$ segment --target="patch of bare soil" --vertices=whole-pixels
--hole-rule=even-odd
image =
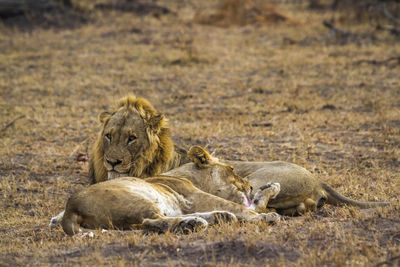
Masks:
[[[254,245],[248,246],[244,240],[232,240],[223,242],[208,242],[198,241],[186,243],[181,243],[173,245],[162,245],[146,246],[118,243],[113,243],[102,246],[95,251],[107,260],[119,255],[124,258],[127,262],[138,263],[145,265],[161,265],[167,262],[171,264],[179,264],[199,266],[209,262],[216,263],[230,263],[243,264],[247,263],[258,264],[276,260],[282,257],[290,261],[295,261],[300,257],[299,253],[270,242],[258,242]],[[49,263],[54,264],[58,264],[63,263],[65,258],[80,258],[93,252],[93,248],[81,248],[73,250],[55,251],[54,256],[49,259]]]
[[[121,2],[105,3],[100,3],[95,5],[94,8],[102,10],[116,10],[124,12],[130,12],[136,15],[151,15],[155,17],[159,17],[162,15],[170,14],[171,10],[164,6],[158,5],[158,4],[145,1],[119,1]]]

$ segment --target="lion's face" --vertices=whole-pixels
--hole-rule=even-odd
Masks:
[[[140,115],[131,110],[124,108],[122,108],[111,116],[109,118],[105,123],[102,134],[104,150],[104,155],[103,162],[108,174],[108,179],[124,176],[128,176],[130,171],[135,164],[141,157],[143,151],[147,150],[149,146],[149,142],[145,125],[143,120]]]
[[[163,115],[157,112],[154,108],[147,100],[129,95],[120,100],[115,108],[110,111],[104,111],[99,116],[99,120],[102,126],[102,129],[91,151],[89,163],[89,174],[93,184],[122,176],[130,176],[142,178],[152,176],[160,173],[169,167],[174,166],[180,162],[170,162],[174,160],[174,145],[169,133],[166,120]]]

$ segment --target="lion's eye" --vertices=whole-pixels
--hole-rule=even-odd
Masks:
[[[104,136],[108,139],[108,141],[112,142],[111,141],[111,135],[109,133]]]
[[[130,135],[132,136],[129,136],[128,140],[128,144],[136,140],[138,138],[134,135]]]

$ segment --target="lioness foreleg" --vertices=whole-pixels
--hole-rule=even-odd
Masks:
[[[252,200],[252,205],[249,207],[259,213],[266,212],[266,208],[268,204],[269,200],[274,198],[279,194],[280,190],[280,184],[278,183],[269,183],[259,188],[255,194]]]
[[[256,216],[255,216],[252,218],[251,218],[250,222],[264,222],[275,223],[279,222],[281,217],[278,213],[274,212],[270,212],[268,213],[261,213]]]
[[[183,216],[175,217],[159,216],[159,218],[153,219],[144,219],[142,223],[145,229],[152,231],[158,232],[162,233],[168,231],[176,233],[182,233],[187,234],[195,230],[201,229],[205,229],[208,225],[207,221],[201,217],[193,216]]]
[[[199,212],[191,214],[185,215],[184,216],[184,217],[189,216],[194,216],[202,218],[206,220],[209,225],[219,224],[221,222],[237,222],[238,220],[234,214],[230,212],[226,211],[213,211],[209,212]]]

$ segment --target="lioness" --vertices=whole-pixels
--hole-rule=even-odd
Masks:
[[[199,189],[233,202],[238,203],[259,213],[266,211],[265,207],[267,202],[275,197],[279,192],[281,186],[277,183],[270,183],[260,188],[253,194],[251,187],[248,181],[242,178],[235,173],[233,167],[225,163],[221,163],[218,159],[211,157],[207,151],[197,145],[189,149],[187,156],[192,162],[183,165],[175,169],[176,173],[169,172],[164,174],[165,177],[190,179]],[[63,219],[64,211],[52,218],[50,222],[50,227],[56,226]],[[112,183],[106,183],[110,188],[115,185]]]
[[[165,118],[145,99],[132,96],[126,96],[119,101],[115,109],[110,112],[102,112],[99,117],[102,129],[92,149],[89,169],[91,180],[95,183],[115,177],[127,175],[141,177],[146,177],[168,171],[188,162],[187,154],[184,150],[175,148],[168,129]],[[268,208],[276,209],[279,213],[289,215],[300,214],[310,210],[314,210],[320,207],[325,203],[334,204],[346,204],[363,208],[390,205],[385,202],[361,202],[352,200],[343,196],[335,191],[328,185],[319,181],[307,170],[297,165],[280,161],[270,162],[255,162],[227,161],[225,162],[232,165],[239,176],[247,178],[251,185],[256,191],[268,183],[280,183],[280,192],[274,200],[268,203]],[[176,176],[181,176],[180,172],[172,172]],[[191,170],[187,170],[181,175],[187,175]]]
[[[145,229],[159,232],[163,232],[168,230],[176,232],[186,232],[197,227],[203,228],[210,224],[216,224],[219,220],[226,221],[270,221],[275,222],[279,220],[279,215],[275,213],[258,213],[243,205],[250,206],[248,195],[250,191],[250,184],[235,174],[232,167],[214,160],[210,157],[204,158],[196,156],[209,154],[199,147],[195,147],[189,151],[194,160],[192,172],[195,177],[202,177],[205,181],[212,180],[219,181],[223,180],[230,184],[229,193],[225,196],[245,205],[238,204],[202,191],[196,187],[188,179],[162,176],[147,178],[140,178],[128,177],[118,178],[92,185],[85,189],[71,196],[67,203],[65,212],[62,221],[62,226],[65,232],[69,235],[77,234],[83,228],[93,229],[98,228],[136,229]],[[271,195],[275,195],[279,192],[267,192],[272,186],[267,190],[260,190],[257,195],[257,203],[251,207],[256,209],[265,207]]]

